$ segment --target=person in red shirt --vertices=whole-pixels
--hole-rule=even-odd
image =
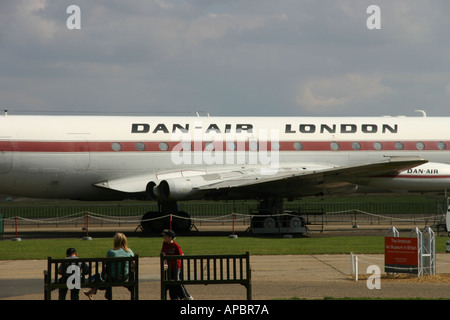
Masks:
[[[163,245],[161,251],[166,255],[183,255],[182,249],[174,240],[176,236],[174,231],[170,230],[166,230],[162,232],[164,236]],[[190,295],[182,284],[169,287],[169,293],[171,300],[193,300],[193,297]],[[175,266],[175,261],[171,261],[171,265],[169,269],[166,261],[165,264],[165,268],[170,270],[169,278],[172,279],[180,280],[182,275],[181,270],[181,260],[177,259]]]

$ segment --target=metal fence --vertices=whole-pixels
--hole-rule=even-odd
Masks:
[[[309,224],[347,224],[351,223],[366,224],[397,224],[401,223],[433,225],[439,223],[445,215],[447,203],[445,198],[437,198],[429,201],[399,202],[319,202],[286,202],[285,210],[300,211]],[[5,226],[17,223],[21,225],[46,225],[55,226],[71,224],[76,226],[85,224],[85,220],[88,215],[90,225],[126,224],[139,226],[144,213],[159,210],[156,202],[125,202],[107,202],[97,203],[93,202],[67,203],[4,203],[0,205],[0,212],[3,216]],[[237,223],[250,225],[251,215],[257,211],[258,202],[254,201],[229,201],[227,202],[179,202],[179,210],[188,212],[196,225],[211,224],[228,224],[231,220],[232,213],[237,213]]]
[[[295,211],[299,211],[303,213],[309,224],[349,224],[347,223],[377,225],[386,224],[415,224],[435,225],[441,222],[445,216],[447,209],[447,202],[445,198],[441,199],[434,199],[427,201],[417,202],[333,202],[322,203],[318,202],[287,206],[286,208]]]

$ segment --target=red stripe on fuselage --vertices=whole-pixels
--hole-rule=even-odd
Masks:
[[[450,145],[450,141],[423,141],[424,149],[417,149],[417,141],[286,141],[274,142],[258,141],[257,144],[250,142],[226,141],[220,142],[213,142],[215,151],[263,151],[272,150],[301,152],[302,151],[351,151],[355,152],[362,151],[437,151],[447,150]],[[212,142],[206,141],[183,142],[175,141],[67,141],[0,141],[0,151],[29,152],[111,152],[115,151],[119,152],[166,151],[183,151],[182,144],[190,143],[190,150],[185,151],[200,151],[205,150],[206,146]],[[374,143],[382,143],[382,149],[375,148]],[[398,142],[401,142],[403,148],[398,147]],[[165,143],[168,149],[163,148]],[[445,144],[445,148],[441,147]]]

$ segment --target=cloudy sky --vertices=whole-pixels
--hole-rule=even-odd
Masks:
[[[339,0],[132,0],[0,0],[0,107],[16,113],[37,112],[148,114],[163,112],[169,113],[207,111],[212,115],[231,116],[314,116],[341,115],[345,116],[418,115],[414,110],[423,108],[429,116],[450,116],[450,1],[446,0]],[[73,23],[73,12],[66,13],[70,4],[80,7],[80,29],[68,29],[67,22]],[[380,7],[380,29],[368,29],[367,21],[375,22],[374,12],[366,13],[370,4]]]

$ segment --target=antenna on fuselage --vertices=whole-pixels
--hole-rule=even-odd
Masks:
[[[423,110],[413,110],[416,112],[422,113],[423,118],[424,117],[427,117],[426,112]]]
[[[205,113],[208,118],[210,117],[210,116],[209,112],[205,111],[197,111],[195,112],[198,118],[199,116],[200,118],[200,113]]]

